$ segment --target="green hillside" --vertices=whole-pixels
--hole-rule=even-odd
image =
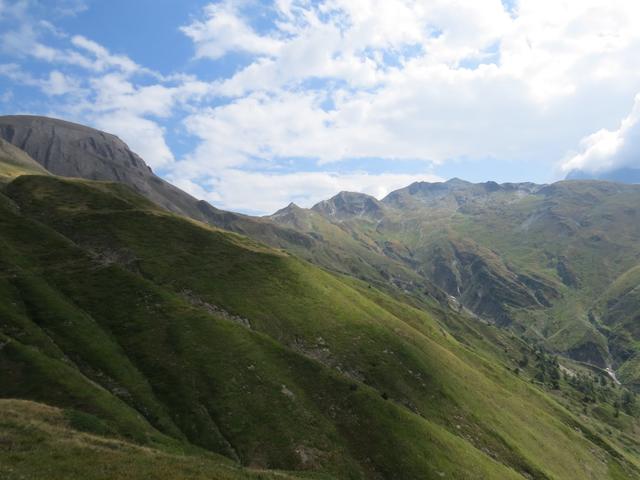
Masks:
[[[143,446],[112,437],[100,431],[99,419],[73,410],[64,410],[24,400],[0,400],[0,432],[2,444],[0,451],[0,477],[7,480],[32,480],[46,478],[80,478],[88,480],[108,478],[114,480],[137,478],[201,480],[214,478],[218,480],[284,479],[317,479],[330,478],[321,475],[284,473],[242,469],[223,457],[201,451],[185,453]]]
[[[127,445],[124,455],[130,455],[132,444],[190,457],[173,468],[189,468],[190,459],[209,450],[249,468],[320,472],[335,478],[510,478],[571,479],[636,478],[640,473],[633,410],[616,416],[604,393],[586,408],[568,379],[556,391],[535,380],[535,358],[546,359],[515,337],[446,307],[382,292],[364,282],[320,269],[290,254],[166,212],[119,184],[24,175],[7,184],[0,199],[1,324],[0,329],[0,396],[38,401],[73,412],[77,422]],[[47,435],[13,426],[1,434],[15,442]],[[68,445],[50,438],[58,458],[66,459]],[[10,454],[15,470],[38,476]],[[38,456],[37,444],[25,447],[24,460]],[[525,356],[533,360],[517,375],[512,373]],[[140,463],[140,479],[150,466]]]
[[[7,183],[17,176],[27,173],[35,174],[48,175],[47,171],[27,154],[11,144],[0,138],[0,185]]]
[[[618,376],[622,382],[633,387],[637,390],[640,388],[640,266],[635,266],[618,277],[603,294],[590,312],[591,317],[599,324],[610,340],[613,350],[613,354],[619,361]]]
[[[640,224],[636,207],[640,202],[640,187],[597,181],[559,182],[549,186],[529,184],[475,184],[454,179],[444,183],[416,183],[392,193],[380,202],[369,197],[369,204],[376,207],[367,214],[362,214],[363,199],[352,194],[341,194],[308,210],[300,209],[296,217],[314,216],[338,229],[348,240],[334,236],[324,242],[336,251],[353,242],[377,254],[368,258],[373,272],[391,272],[386,263],[410,270],[420,278],[413,285],[435,285],[448,296],[446,303],[433,288],[427,294],[443,303],[457,304],[489,322],[495,323],[520,336],[530,344],[543,344],[546,349],[593,367],[619,369],[638,350],[628,336],[634,337],[632,322],[611,315],[603,322],[598,320],[598,298],[622,275],[640,260]],[[322,222],[291,222],[276,214],[272,220],[311,235],[317,232],[325,239]],[[375,282],[376,275],[352,268],[350,274]],[[631,364],[627,363],[622,380],[632,387],[637,384],[628,381]],[[309,259],[332,269],[332,265],[321,258]],[[395,288],[415,294],[415,290],[398,283]],[[628,297],[625,305],[628,312],[636,311]]]

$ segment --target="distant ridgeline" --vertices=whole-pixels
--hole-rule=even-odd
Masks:
[[[568,180],[601,180],[633,184],[640,184],[640,169],[626,167],[598,173],[591,173],[579,170],[575,170],[569,173],[566,178]]]
[[[257,218],[219,210],[163,181],[117,137],[79,125],[41,117],[0,116],[0,377],[0,478],[269,479],[640,479],[639,406],[634,392],[640,388],[640,186],[598,181],[563,181],[552,185],[471,183],[456,179],[441,183],[415,183],[380,199],[345,191],[307,210],[292,204],[270,216]]]

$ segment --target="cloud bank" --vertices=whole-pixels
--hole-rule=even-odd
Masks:
[[[29,0],[0,1],[0,76],[10,85],[27,86],[42,93],[42,102],[30,104],[26,111],[62,116],[117,133],[160,173],[220,207],[270,212],[293,200],[305,206],[342,189],[379,193],[419,178],[435,178],[444,167],[482,161],[484,179],[501,179],[500,162],[509,161],[525,165],[542,164],[549,175],[526,179],[548,182],[573,169],[602,170],[634,163],[638,101],[629,115],[629,104],[640,90],[640,70],[634,67],[640,52],[640,3],[620,0],[521,0],[506,4],[498,0],[324,0],[311,2],[306,0],[221,0],[190,11],[187,21],[176,22],[175,33],[192,44],[192,57],[182,60],[198,67],[189,76],[177,70],[158,72],[145,66],[145,58],[134,59],[75,32],[62,31]],[[70,15],[86,14],[86,4],[67,0],[52,8]],[[16,104],[18,86],[0,93],[4,110]]]
[[[620,123],[619,127],[614,130],[602,129],[584,138],[581,142],[581,152],[571,156],[561,164],[561,170],[566,173],[577,171],[593,174],[599,174],[625,167],[640,168],[640,93],[635,98],[632,110]]]

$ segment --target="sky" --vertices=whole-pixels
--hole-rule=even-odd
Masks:
[[[640,168],[640,2],[621,0],[218,0],[0,0],[0,114],[41,114],[83,123],[118,135],[162,177],[220,208],[256,214],[271,213],[292,201],[306,208],[343,190],[364,192],[379,197],[415,181],[441,181],[455,176],[471,181],[528,181],[547,183],[561,179],[574,169],[596,174],[625,166]]]

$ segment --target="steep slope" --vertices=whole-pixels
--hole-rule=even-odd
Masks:
[[[0,137],[26,152],[48,171],[56,175],[99,180],[115,181],[128,185],[138,192],[167,209],[190,216],[198,216],[197,200],[156,176],[141,158],[133,152],[116,136],[74,123],[56,119],[32,116],[1,116],[0,121]]]
[[[258,237],[276,246],[300,245],[309,246],[314,240],[292,230],[285,230],[263,220],[220,210],[201,200],[197,199],[155,175],[149,166],[121,140],[114,135],[67,121],[45,117],[20,115],[10,116],[0,116],[0,138],[26,152],[49,172],[59,176],[118,182],[128,186],[138,193],[165,209],[223,228]]]
[[[594,300],[615,278],[638,261],[634,214],[635,190],[620,190],[611,184],[588,182],[560,183],[548,186],[525,183],[500,185],[494,182],[474,184],[457,179],[442,183],[419,182],[392,193],[381,202],[367,195],[344,192],[308,210],[292,206],[264,219],[221,211],[202,201],[198,201],[155,176],[143,161],[114,136],[70,123],[39,117],[0,117],[0,135],[29,151],[39,162],[58,174],[123,182],[164,208],[284,249],[332,271],[348,274],[395,294],[407,292],[419,300],[463,307],[487,320],[507,326],[534,342],[542,342],[550,349],[600,368],[623,362],[603,328],[589,320],[588,313]]]
[[[0,222],[3,261],[1,284],[3,316],[0,362],[2,396],[26,398],[93,413],[117,434],[137,442],[166,445],[187,441],[256,467],[319,470],[343,478],[480,478],[634,478],[637,460],[622,447],[614,434],[606,438],[543,392],[509,372],[525,347],[494,330],[506,351],[504,360],[490,349],[474,351],[449,335],[437,320],[442,311],[421,311],[354,280],[337,277],[291,256],[237,236],[167,213],[120,185],[24,175],[9,183]],[[442,322],[465,322],[462,317]]]
[[[0,184],[9,182],[15,177],[26,173],[47,175],[49,173],[25,152],[0,138]]]
[[[305,234],[314,239],[314,243],[306,246],[292,244],[278,245],[303,258],[336,272],[349,275],[370,283],[376,287],[393,291],[408,292],[423,300],[435,299],[443,300],[445,295],[439,288],[418,274],[402,262],[398,262],[390,255],[394,246],[391,242],[381,245],[351,227],[349,222],[331,221],[322,213],[313,209],[303,209],[293,203],[266,218],[273,223]],[[359,215],[360,221],[358,229],[373,229],[376,223],[366,216]],[[247,233],[251,237],[272,244],[268,239]],[[410,252],[396,252],[397,255],[404,255],[409,262]]]
[[[640,259],[640,227],[635,206],[640,202],[640,187],[595,181],[560,182],[552,185],[483,183],[475,184],[456,179],[441,183],[419,182],[391,193],[380,202],[372,202],[376,216],[363,215],[364,197],[346,193],[308,210],[299,209],[296,214],[300,218],[314,213],[343,232],[348,239],[335,239],[331,247],[336,250],[350,242],[359,244],[349,248],[354,252],[364,247],[419,275],[415,285],[435,285],[447,294],[450,305],[457,304],[488,321],[507,327],[533,343],[542,343],[549,349],[590,365],[602,368],[623,364],[618,343],[610,334],[607,326],[594,321],[589,315],[595,301],[610,284]],[[312,222],[289,223],[288,227],[313,235],[329,229],[316,219]],[[385,272],[385,262],[376,256],[370,263]],[[430,295],[442,299],[433,288]]]
[[[0,477],[7,480],[21,479],[62,478],[97,480],[108,478],[112,480],[126,480],[134,478],[201,480],[209,479],[226,480],[330,478],[326,477],[242,469],[223,457],[199,451],[183,452],[166,449],[145,447],[113,437],[98,418],[75,410],[63,410],[34,402],[2,399],[0,403],[0,438],[2,442],[0,449]]]
[[[640,388],[640,266],[635,266],[618,277],[604,293],[590,312],[591,319],[601,325],[608,336],[619,377],[626,384],[631,385],[638,389]]]
[[[590,307],[581,301],[575,302],[575,290],[584,298],[589,298],[620,272],[610,270],[610,261],[604,260],[605,276],[582,272],[587,279],[602,278],[606,282],[595,286],[588,281],[579,286],[580,270],[592,245],[567,245],[582,236],[575,236],[576,227],[585,230],[587,225],[575,221],[573,208],[592,204],[591,194],[571,198],[555,185],[547,188],[532,184],[473,184],[456,179],[436,184],[421,182],[392,193],[381,202],[366,195],[345,192],[308,210],[291,207],[267,218],[256,218],[221,211],[178,190],[154,176],[142,161],[115,137],[88,128],[49,119],[29,117],[4,117],[4,126],[0,125],[0,134],[26,148],[57,173],[87,178],[114,179],[128,184],[139,192],[168,209],[253,238],[278,248],[283,248],[326,268],[360,278],[380,288],[408,292],[424,300],[432,298],[445,303],[449,301],[443,291],[474,313],[492,321],[511,325],[534,341],[544,341],[549,347],[577,359],[603,367],[613,362],[605,336],[589,322],[586,313]],[[512,248],[538,235],[548,244],[550,234],[566,240],[561,254],[549,253],[554,248],[531,248],[524,258]],[[614,247],[603,242],[602,259]],[[607,239],[600,228],[590,239]],[[459,245],[474,246],[460,250]]]
[[[287,224],[278,217],[258,218],[220,210],[203,201],[198,200],[156,176],[141,158],[133,152],[117,137],[88,127],[52,118],[28,116],[0,116],[0,137],[29,153],[38,162],[53,174],[92,180],[114,181],[127,185],[143,196],[166,209],[218,227],[245,235],[277,248],[284,248],[308,260],[334,271],[351,274],[385,288],[390,283],[396,288],[409,291],[421,297],[443,295],[434,286],[403,266],[388,260],[373,243],[363,246],[355,241],[348,241],[347,234],[340,232],[326,221],[327,229],[306,229]],[[380,208],[372,197],[367,197],[367,204]]]

